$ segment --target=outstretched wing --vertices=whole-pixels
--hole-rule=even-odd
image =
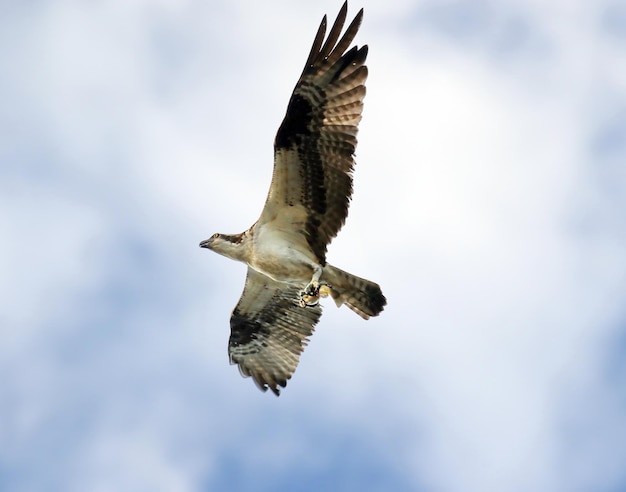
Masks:
[[[260,222],[278,221],[275,227],[296,228],[304,235],[320,263],[324,265],[327,245],[335,236],[345,221],[352,192],[353,157],[357,142],[357,126],[361,118],[365,91],[367,45],[346,50],[352,42],[359,28],[363,14],[362,8],[338,42],[346,18],[347,6],[345,2],[325,42],[326,16],[322,20],[304,69],[291,97],[286,115],[275,137],[275,158],[272,182]]]
[[[264,391],[270,389],[278,396],[280,392],[279,386],[284,388],[297,367],[300,355],[307,343],[322,312],[320,306],[302,308],[298,304],[298,288],[273,280],[249,267],[243,293],[231,316],[231,334],[229,342],[229,355],[231,364],[238,364],[241,374],[246,377],[251,376],[259,388]]]

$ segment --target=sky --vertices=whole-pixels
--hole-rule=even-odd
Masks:
[[[326,301],[323,316],[295,374],[279,398],[260,391],[227,362],[228,320],[244,285],[245,267],[197,246],[214,232],[235,233],[248,229],[260,213],[271,178],[272,141],[323,14],[333,20],[342,3],[276,0],[269,2],[169,0],[36,1],[0,2],[0,489],[10,491],[399,491],[614,492],[626,490],[626,147],[626,3],[606,0],[350,1],[348,17],[365,7],[364,23],[354,42],[369,45],[367,94],[356,157],[355,190],[347,223],[329,249],[328,262],[380,284],[389,302],[384,312],[369,322]]]

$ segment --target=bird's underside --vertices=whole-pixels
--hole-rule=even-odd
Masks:
[[[249,265],[243,294],[232,314],[229,353],[231,363],[237,363],[243,376],[251,376],[262,390],[270,389],[277,395],[296,369],[300,356],[321,316],[320,297],[331,296],[339,307],[344,304],[365,319],[377,315],[383,310],[386,300],[377,284],[342,271],[326,262],[326,248],[345,222],[352,191],[352,177],[357,129],[361,116],[365,91],[367,46],[349,48],[359,28],[363,13],[362,9],[340,38],[347,11],[345,3],[325,40],[326,16],[322,20],[303,71],[291,97],[285,117],[278,130],[274,144],[275,155],[272,182],[264,208],[258,221],[247,231],[236,235],[216,234],[199,245]]]

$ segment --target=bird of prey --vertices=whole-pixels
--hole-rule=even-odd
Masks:
[[[291,96],[285,117],[275,137],[273,174],[270,189],[260,218],[246,232],[230,235],[217,233],[199,245],[248,265],[245,288],[230,318],[229,355],[231,364],[238,364],[242,376],[251,376],[261,390],[271,389],[277,396],[294,373],[300,356],[322,313],[318,298],[330,295],[338,306],[344,304],[365,319],[379,314],[387,302],[378,284],[340,270],[326,262],[327,247],[345,222],[351,197],[357,126],[361,118],[365,93],[367,45],[349,48],[361,24],[363,13],[362,8],[340,38],[347,12],[347,1],[341,9],[326,39],[326,15],[322,19],[303,71]]]

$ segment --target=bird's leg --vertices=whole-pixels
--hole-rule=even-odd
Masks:
[[[323,289],[320,295],[320,287],[327,286],[329,285],[324,281],[319,281],[323,271],[323,267],[316,265],[311,281],[307,285],[300,293],[299,305],[302,307],[312,307],[318,305],[320,296],[325,297],[328,293],[328,289]]]

